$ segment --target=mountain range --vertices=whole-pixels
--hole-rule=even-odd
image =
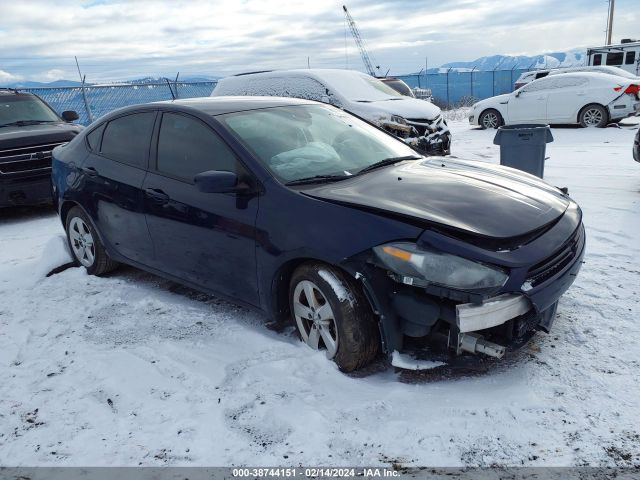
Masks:
[[[70,80],[61,80],[63,79],[49,82],[26,81],[14,82],[7,84],[0,85],[9,88],[35,88],[58,87],[76,87],[81,85],[82,82]],[[167,80],[165,77],[153,77],[149,77],[139,78],[135,79],[115,82],[111,82],[87,83],[87,86],[96,85],[105,85],[140,84],[163,83]],[[215,81],[221,77],[209,76],[194,76],[192,77],[186,77],[177,79],[180,82],[200,82]],[[175,78],[174,78],[169,79],[172,83]]]
[[[429,69],[428,73],[446,72],[449,68],[459,71],[469,71],[473,69],[484,71],[518,69],[530,69],[553,68],[568,67],[585,65],[587,58],[585,52],[581,50],[572,50],[564,52],[555,52],[532,56],[518,56],[502,55],[484,56],[472,61],[464,62],[452,62],[444,64],[438,68]]]
[[[484,56],[472,61],[449,62],[435,68],[429,68],[427,73],[444,73],[450,69],[459,72],[475,70],[482,71],[524,69],[557,68],[585,65],[587,59],[584,51],[576,49],[571,51],[549,53],[532,56],[524,56],[500,55]],[[33,81],[14,82],[3,86],[13,88],[72,87],[81,85],[79,81],[67,80],[58,80],[46,83]],[[141,78],[116,82],[120,84],[139,84],[165,82],[165,77],[150,77]],[[221,77],[211,76],[193,76],[189,77],[179,78],[179,81],[191,82],[215,81]],[[99,82],[103,85],[107,82]],[[168,80],[173,81],[173,77]]]

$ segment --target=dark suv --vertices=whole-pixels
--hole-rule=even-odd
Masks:
[[[79,118],[77,112],[68,111],[62,112],[62,118],[45,102],[34,94],[20,92],[10,89],[0,89],[0,207],[20,205],[32,205],[51,202],[51,152],[56,146],[72,140],[84,127],[68,123]]]

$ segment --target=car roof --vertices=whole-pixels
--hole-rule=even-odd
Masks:
[[[217,115],[235,112],[294,105],[315,104],[319,102],[295,98],[274,97],[264,96],[221,96],[219,97],[202,97],[155,102],[157,104],[173,105],[193,108],[210,115]]]
[[[588,71],[590,72],[566,72],[559,76],[567,78],[585,78],[594,80],[619,84],[624,83],[633,83],[633,80],[629,78],[623,77],[613,74],[602,72]],[[556,79],[558,76],[546,76],[542,78],[534,80],[530,83],[539,82],[545,80]]]
[[[219,82],[223,84],[234,84],[238,83],[241,84],[248,81],[252,77],[264,78],[295,77],[305,77],[312,78],[324,84],[334,88],[350,78],[357,77],[369,77],[371,76],[357,70],[335,69],[290,69],[288,70],[274,70],[244,73],[223,78]]]

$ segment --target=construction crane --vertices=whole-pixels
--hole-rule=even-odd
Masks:
[[[376,77],[376,72],[372,64],[371,60],[367,52],[355,22],[349,13],[346,6],[343,5],[344,14],[349,25],[351,32],[358,47],[367,72],[372,76]],[[375,68],[378,69],[381,67],[377,66]]]

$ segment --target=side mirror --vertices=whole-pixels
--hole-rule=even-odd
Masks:
[[[212,170],[197,174],[194,179],[196,187],[200,192],[207,193],[228,193],[236,191],[238,184],[238,178],[236,174],[228,171],[220,171]]]
[[[61,117],[67,122],[71,122],[79,119],[79,114],[75,111],[63,111]]]
[[[523,90],[518,90],[515,94],[515,98],[517,98],[521,95],[522,91]]]

